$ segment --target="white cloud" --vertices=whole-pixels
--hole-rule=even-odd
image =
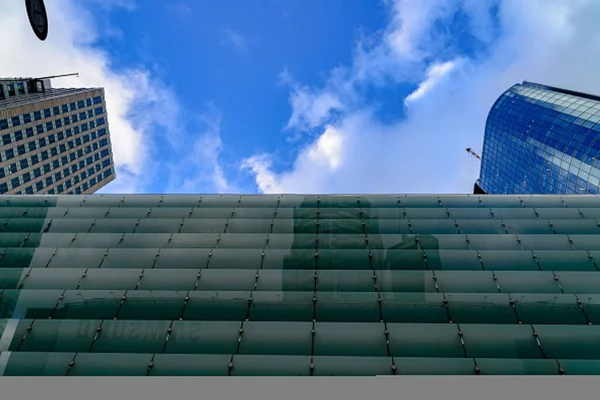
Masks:
[[[347,97],[339,95],[340,75],[335,76],[336,85],[328,83],[324,89],[311,89],[322,98],[340,98],[343,114],[333,121],[311,117],[311,110],[320,109],[317,97],[304,97],[305,102],[290,102],[297,120],[321,121],[321,134],[299,151],[290,169],[280,171],[268,161],[275,159],[272,155],[249,158],[244,165],[255,175],[258,188],[264,192],[333,193],[436,193],[470,192],[479,172],[479,164],[465,153],[466,146],[481,151],[486,117],[495,99],[510,86],[525,79],[586,92],[600,93],[600,82],[597,78],[597,66],[600,61],[600,31],[596,28],[600,15],[600,2],[592,0],[574,0],[567,3],[560,0],[517,0],[493,1],[463,0],[436,2],[426,2],[415,0],[395,0],[392,5],[392,17],[389,25],[378,38],[363,38],[358,46],[353,64],[349,67],[343,83],[350,85],[387,85],[395,83],[421,84],[409,99],[421,98],[410,103],[404,121],[384,124],[369,108],[347,108]],[[455,13],[461,8],[470,20],[467,27],[474,38],[487,45],[486,51],[472,55],[452,52],[451,38],[440,27],[449,26]],[[335,129],[335,146],[324,146]],[[442,64],[448,60],[461,60],[453,64]],[[497,16],[490,13],[496,5],[498,9]]]
[[[248,45],[246,40],[244,36],[243,36],[238,32],[234,30],[230,29],[225,29],[223,32],[225,38],[228,44],[229,44],[235,48],[240,51],[248,51]]]
[[[53,81],[53,87],[105,87],[108,120],[117,175],[117,179],[102,190],[102,192],[141,192],[155,182],[155,176],[164,170],[165,159],[171,152],[180,150],[195,138],[179,124],[183,113],[175,93],[155,76],[147,66],[141,65],[117,69],[112,63],[110,55],[97,47],[97,41],[101,36],[115,32],[107,23],[107,13],[114,7],[123,7],[128,10],[135,10],[136,4],[131,0],[46,0],[49,19],[49,34],[46,42],[40,42],[31,32],[22,2],[9,1],[3,4],[0,28],[0,37],[11,40],[0,40],[0,76],[47,76],[75,72],[79,72],[79,78],[60,78]],[[218,182],[220,177],[215,175]]]

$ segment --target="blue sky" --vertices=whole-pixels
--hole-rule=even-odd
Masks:
[[[107,97],[109,120],[118,179],[101,192],[183,193],[187,192],[286,193],[469,193],[480,167],[465,151],[468,146],[480,152],[487,113],[494,100],[508,87],[525,79],[600,94],[596,68],[600,59],[600,32],[595,25],[600,15],[600,2],[589,0],[429,0],[216,0],[46,0],[50,21],[50,33],[46,42],[38,42],[29,30],[21,2],[3,2],[0,36],[15,39],[0,43],[0,76],[35,76],[79,72],[81,77],[56,80],[54,86],[105,87]]]

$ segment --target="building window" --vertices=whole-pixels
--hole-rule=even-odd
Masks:
[[[43,112],[44,118],[48,118],[51,117],[51,112],[49,108],[48,109],[44,109]]]
[[[0,119],[0,130],[4,129],[8,129],[9,127],[9,125],[7,119]]]
[[[30,123],[32,121],[31,116],[31,114],[29,113],[25,113],[27,114],[23,114],[23,120],[25,124]]]
[[[34,117],[35,121],[38,121],[42,119],[41,112],[39,111],[34,111]]]

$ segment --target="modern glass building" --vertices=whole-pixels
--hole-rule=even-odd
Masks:
[[[600,97],[528,82],[524,82],[508,89],[493,105],[486,122],[480,177],[475,189],[475,193],[505,194],[600,194]]]
[[[0,79],[0,194],[91,194],[115,179],[104,93],[104,89],[67,89],[51,88],[49,80],[15,78],[11,79]]]
[[[555,196],[449,195],[442,196],[150,195],[78,195],[30,196],[0,196],[0,376],[97,375],[150,376],[173,375],[219,376],[254,375],[304,376],[357,375],[566,375],[600,374],[600,195]]]

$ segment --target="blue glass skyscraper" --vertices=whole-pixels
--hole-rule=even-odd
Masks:
[[[498,98],[488,116],[486,124],[480,175],[474,191],[493,194],[600,194],[600,97],[529,82],[513,85]]]

